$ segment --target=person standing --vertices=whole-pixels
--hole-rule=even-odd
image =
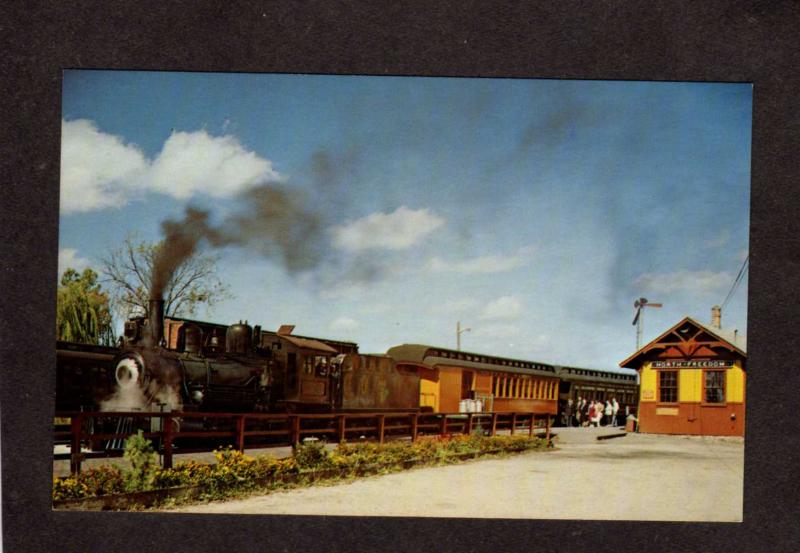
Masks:
[[[572,427],[573,402],[572,399],[568,399],[564,412],[564,425],[568,427]]]
[[[592,407],[592,402],[585,398],[584,397],[583,404],[583,414],[584,426],[588,426],[592,424],[592,420],[589,416],[589,412]]]
[[[619,426],[618,414],[620,407],[615,397],[612,397],[612,423],[614,427]]]
[[[574,412],[575,416],[576,424],[579,428],[581,425],[581,415],[582,403],[582,399],[579,395],[575,404]]]
[[[612,423],[612,417],[613,409],[610,400],[606,400],[603,412],[604,416],[604,421],[603,421],[606,426],[610,426]]]

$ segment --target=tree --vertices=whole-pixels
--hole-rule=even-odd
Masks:
[[[101,260],[103,273],[110,287],[112,303],[117,311],[124,317],[135,315],[147,316],[154,260],[161,245],[144,242],[135,242],[133,238],[127,237],[121,248],[112,251]],[[164,310],[165,316],[184,316],[194,314],[198,306],[204,304],[210,307],[231,296],[226,285],[217,277],[216,268],[218,256],[206,254],[198,254],[188,258],[176,267],[164,291],[165,306]]]
[[[81,274],[69,267],[62,276],[57,293],[57,312],[56,323],[58,340],[105,345],[114,345],[115,339],[109,297],[101,288],[97,281],[98,276],[96,272],[88,268]]]

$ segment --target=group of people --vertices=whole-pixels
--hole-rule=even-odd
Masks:
[[[618,417],[620,406],[615,397],[605,401],[588,400],[579,396],[575,402],[571,399],[569,399],[563,413],[565,426],[593,426],[597,427],[602,426],[618,426],[619,422]]]

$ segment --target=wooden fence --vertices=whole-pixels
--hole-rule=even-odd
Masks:
[[[367,439],[382,442],[393,439],[410,439],[414,442],[419,436],[469,434],[478,431],[491,437],[501,432],[511,434],[525,432],[532,436],[538,429],[550,441],[551,416],[531,413],[428,413],[406,412],[305,414],[219,413],[182,413],[126,411],[122,412],[69,412],[56,414],[56,421],[68,422],[70,429],[59,429],[58,423],[54,432],[55,442],[69,445],[70,453],[54,453],[54,459],[70,459],[71,473],[78,474],[83,459],[122,456],[125,439],[143,429],[144,437],[156,442],[164,468],[172,468],[176,447],[174,442],[179,441],[180,454],[208,451],[227,443],[239,450],[290,445],[294,446],[310,436],[334,443],[355,439]],[[197,447],[197,443],[212,440],[213,444]],[[82,451],[85,445],[90,451]]]

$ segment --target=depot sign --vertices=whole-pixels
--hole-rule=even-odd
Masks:
[[[726,368],[733,367],[734,365],[733,361],[723,360],[702,360],[674,361],[671,360],[667,361],[653,361],[651,367],[655,369],[680,368]]]

